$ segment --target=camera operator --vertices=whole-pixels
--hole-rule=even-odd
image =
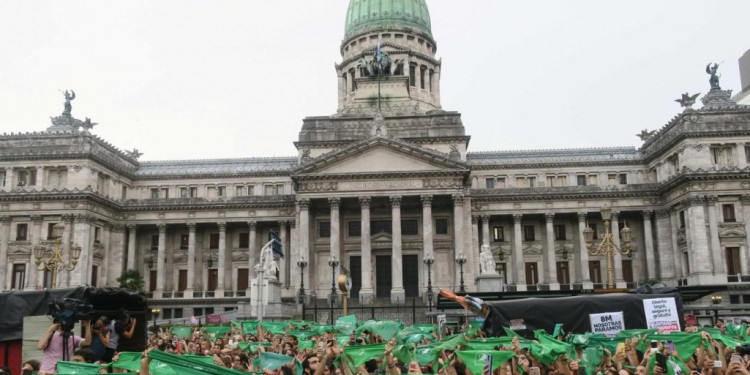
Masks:
[[[106,316],[102,316],[95,321],[95,322],[92,326],[92,339],[89,347],[92,351],[94,356],[94,361],[101,361],[105,356],[105,351],[108,347],[110,342],[110,332],[108,324],[108,320]]]
[[[117,319],[114,319],[110,322],[109,327],[110,335],[109,344],[106,349],[103,361],[107,363],[111,362],[117,350],[120,338],[128,339],[132,339],[136,325],[136,319],[131,317],[129,311],[123,309],[120,312]]]
[[[50,374],[54,374],[56,363],[59,361],[72,359],[76,348],[89,346],[92,340],[91,333],[91,325],[89,320],[81,320],[85,330],[85,337],[76,336],[71,333],[72,330],[67,332],[64,331],[61,324],[57,321],[49,327],[47,331],[40,339],[37,345],[38,349],[43,351],[44,355],[39,371],[40,375]],[[65,341],[67,342],[64,348]],[[69,337],[63,337],[69,335]]]

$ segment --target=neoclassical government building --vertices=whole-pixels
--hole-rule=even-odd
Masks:
[[[293,299],[303,281],[308,296],[325,299],[331,288],[331,256],[351,271],[354,297],[365,303],[377,298],[399,301],[424,295],[429,278],[425,258],[435,259],[429,275],[434,287],[458,289],[462,270],[467,291],[476,291],[480,246],[489,245],[507,291],[598,289],[607,287],[607,258],[589,254],[583,235],[587,225],[597,238],[606,232],[600,209],[612,209],[611,231],[618,233],[626,226],[632,230],[631,254],[613,256],[615,286],[624,288],[655,279],[672,286],[740,284],[750,272],[750,108],[730,101],[731,91],[713,87],[693,109],[690,96],[682,101],[683,108],[659,130],[641,133],[642,146],[548,150],[468,152],[470,138],[459,113],[441,108],[441,66],[425,0],[350,0],[337,70],[338,104],[335,114],[304,118],[295,144],[297,156],[202,160],[140,161],[138,151],[123,151],[92,133],[92,123],[76,119],[70,99],[48,127],[28,123],[27,131],[0,135],[0,290],[31,290],[50,287],[52,273],[35,268],[35,248],[55,248],[54,226],[62,223],[61,247],[66,260],[81,249],[75,269],[58,274],[57,286],[117,286],[116,280],[126,268],[139,271],[166,319],[235,308],[246,296],[261,246],[268,241],[271,230],[280,234],[285,257],[279,260],[282,296]],[[302,280],[297,262],[302,256],[308,263]],[[739,289],[729,299],[744,298]],[[462,268],[454,260],[466,257]]]

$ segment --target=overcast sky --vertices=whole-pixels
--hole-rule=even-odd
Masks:
[[[50,126],[49,118],[63,111],[62,89],[74,89],[73,115],[100,123],[93,132],[121,149],[138,148],[150,160],[296,155],[293,145],[304,117],[335,114],[338,88],[333,63],[340,61],[339,47],[343,34],[347,0],[205,1],[0,1],[0,132],[41,131]],[[636,134],[642,129],[658,129],[681,110],[675,100],[682,92],[705,93],[709,87],[705,64],[721,61],[721,88],[740,90],[737,59],[750,47],[750,0],[530,1],[474,0],[428,0],[433,32],[443,62],[441,92],[443,109],[461,112],[467,133],[472,136],[470,151],[621,146],[641,146]]]

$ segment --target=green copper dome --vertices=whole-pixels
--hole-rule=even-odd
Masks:
[[[346,38],[363,31],[393,27],[401,28],[406,27],[425,33],[431,37],[431,23],[428,8],[425,0],[350,0],[346,18],[345,33]]]

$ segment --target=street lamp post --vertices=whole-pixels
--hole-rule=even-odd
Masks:
[[[424,256],[423,263],[427,265],[428,271],[428,277],[427,292],[426,290],[428,301],[428,305],[429,311],[432,311],[433,293],[431,281],[431,266],[434,262],[434,259],[431,253]]]
[[[332,255],[329,259],[328,263],[332,270],[332,286],[330,298],[330,316],[331,324],[333,324],[334,306],[336,299],[336,293],[335,272],[335,268],[339,265],[339,261],[336,257]]]
[[[714,323],[715,325],[719,318],[719,314],[718,309],[722,301],[722,296],[718,295],[711,296],[712,305],[715,305],[715,308],[713,309],[714,315]]]
[[[151,312],[152,314],[153,320],[154,332],[157,332],[157,318],[161,311],[161,309],[159,308],[152,308]]]
[[[75,244],[71,247],[70,263],[64,261],[63,256],[63,252],[60,246],[62,236],[64,229],[64,225],[60,223],[54,225],[52,235],[55,240],[55,247],[51,252],[49,258],[43,259],[45,254],[49,249],[43,245],[38,245],[34,247],[35,261],[36,268],[40,271],[47,270],[51,271],[51,289],[55,289],[57,285],[57,275],[60,270],[64,270],[72,271],[76,266],[82,249],[79,245]]]
[[[300,304],[304,304],[305,299],[304,278],[304,269],[307,265],[308,263],[305,259],[303,255],[301,255],[298,260],[297,264],[300,269],[301,274],[300,279],[300,285],[298,299]]]
[[[456,257],[455,261],[459,265],[460,269],[460,281],[459,292],[461,293],[465,293],[464,278],[463,266],[467,261],[466,255],[465,255],[462,250]]]
[[[626,256],[630,254],[631,248],[631,231],[626,222],[620,233],[623,240],[623,248],[619,248],[614,241],[614,234],[610,230],[611,209],[607,208],[602,208],[601,212],[605,228],[605,233],[600,243],[594,248],[593,230],[587,225],[583,231],[586,242],[586,246],[589,254],[593,256],[600,255],[606,256],[607,266],[608,288],[615,288],[613,256],[618,253]]]

